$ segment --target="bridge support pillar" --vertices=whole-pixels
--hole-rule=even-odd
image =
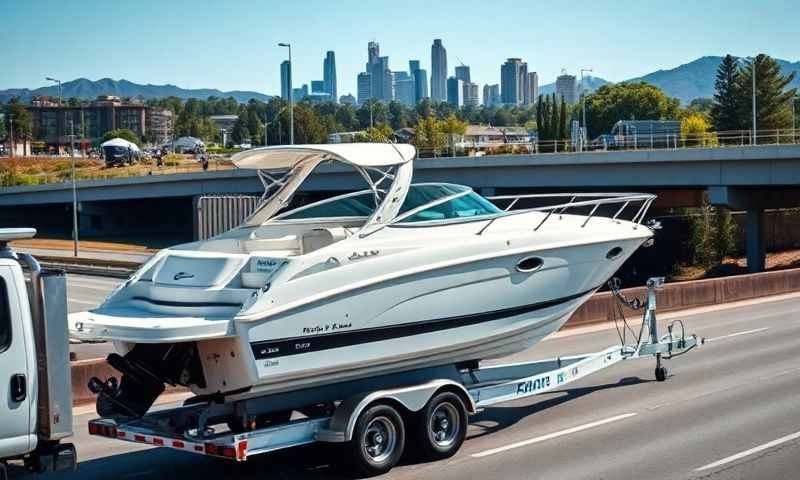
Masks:
[[[746,215],[746,253],[748,270],[752,273],[760,272],[764,270],[765,266],[766,255],[764,237],[764,210],[760,208],[752,208],[747,210]]]

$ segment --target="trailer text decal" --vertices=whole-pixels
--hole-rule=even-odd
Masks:
[[[550,377],[548,376],[533,380],[517,383],[517,394],[525,394],[533,392],[540,389],[545,388],[550,386]]]

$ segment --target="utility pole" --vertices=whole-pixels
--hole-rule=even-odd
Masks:
[[[752,115],[753,137],[753,145],[757,145],[757,127],[756,104],[756,63],[757,57],[754,57],[752,61]]]
[[[592,72],[593,70],[589,68],[585,68],[580,70],[581,82],[581,88],[582,110],[582,118],[584,137],[582,140],[588,140],[588,129],[586,121],[586,103],[585,105],[586,89],[584,83],[584,72]]]
[[[288,77],[289,81],[288,90],[289,90],[290,124],[290,144],[293,145],[294,143],[294,132],[293,109],[293,92],[292,83],[293,85],[292,76],[292,65],[291,44],[287,43],[279,43],[278,46],[284,47],[288,48],[289,73]]]
[[[53,78],[54,77],[46,77],[46,81],[51,81],[57,83],[58,87],[58,106],[60,107],[62,104],[62,87],[61,80]]]
[[[70,137],[71,143],[72,189],[73,199],[73,228],[74,250],[74,256],[78,257],[79,248],[78,225],[77,197],[76,180],[75,153],[74,121],[70,119],[70,129],[71,133]]]
[[[10,137],[10,148],[11,146],[10,153],[11,151],[10,156],[13,157],[15,156],[15,143],[13,127],[13,119],[14,118],[9,115]]]

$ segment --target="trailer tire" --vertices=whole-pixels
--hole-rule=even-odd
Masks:
[[[433,461],[451,457],[459,450],[466,436],[468,421],[467,409],[461,397],[455,393],[448,391],[444,391],[432,397],[416,417],[415,432],[415,446],[420,457],[424,460]]]
[[[346,457],[349,469],[356,475],[362,477],[370,477],[383,474],[395,466],[402,456],[405,445],[405,429],[403,419],[396,409],[387,404],[379,403],[368,408],[360,414],[354,428],[352,439],[343,445],[346,450]]]

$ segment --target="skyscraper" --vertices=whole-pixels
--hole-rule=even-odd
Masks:
[[[500,86],[497,84],[488,85],[488,84],[483,87],[483,103],[485,107],[490,107],[498,105],[501,103]]]
[[[357,77],[357,102],[360,106],[368,101],[371,97],[371,77],[370,73],[366,72],[360,72]]]
[[[380,48],[378,43],[374,41],[370,41],[368,44],[368,64],[377,63],[380,56]]]
[[[501,67],[501,99],[503,104],[516,105],[523,103],[526,96],[524,88],[527,83],[527,65],[519,58],[509,58]]]
[[[427,72],[423,69],[418,69],[413,72],[413,76],[415,88],[415,103],[419,103],[423,99],[429,97],[428,88]]]
[[[529,104],[534,104],[538,101],[539,93],[538,80],[538,76],[537,72],[528,72],[528,86],[530,94],[530,99]]]
[[[531,103],[529,85],[527,62],[522,62],[519,67],[519,84],[518,88],[521,93],[521,103],[524,105],[528,105]]]
[[[556,80],[556,97],[563,97],[566,104],[569,105],[574,105],[576,102],[577,93],[576,76],[566,74],[566,70],[562,70],[562,75],[558,76]]]
[[[329,94],[332,101],[336,102],[338,97],[337,94],[337,82],[335,58],[335,53],[332,51],[328,51],[324,60],[323,71],[324,91]]]
[[[465,65],[455,66],[455,77],[461,80],[466,83],[471,82],[470,73],[470,67]]]
[[[413,72],[420,69],[420,61],[418,60],[409,60],[409,72],[413,77]]]
[[[394,72],[394,86],[395,100],[407,106],[413,106],[415,103],[415,80],[406,72]]]
[[[465,82],[463,85],[463,102],[465,106],[478,106],[480,101],[479,93],[479,87],[477,83]]]
[[[447,61],[446,50],[443,45],[441,39],[435,39],[431,48],[431,99],[435,102],[441,102],[448,100],[447,91]]]
[[[464,82],[456,77],[452,76],[447,79],[447,102],[453,106],[459,108],[464,105]]]
[[[286,60],[281,63],[280,67],[281,79],[281,98],[287,101],[289,100],[291,85],[291,66],[288,60]]]
[[[313,80],[309,83],[311,83],[311,92],[314,93],[327,93],[325,89],[325,82],[321,80]]]

